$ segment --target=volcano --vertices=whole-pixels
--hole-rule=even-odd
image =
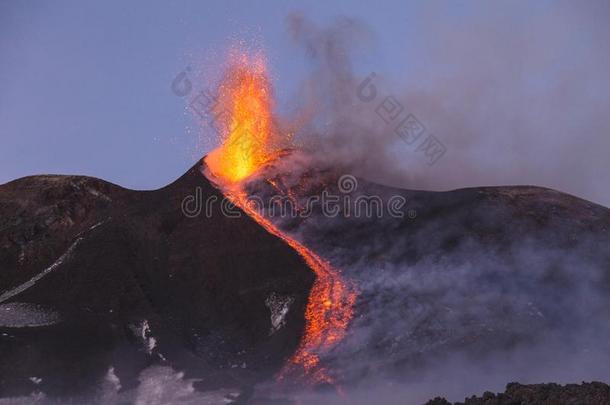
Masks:
[[[41,392],[52,398],[92,395],[102,381],[117,380],[124,391],[142,386],[142,374],[154,366],[166,366],[183,372],[200,392],[232,388],[242,399],[251,397],[258,383],[275,379],[300,349],[306,330],[307,305],[318,277],[306,259],[285,238],[279,237],[238,207],[223,208],[224,195],[205,177],[206,165],[201,161],[171,185],[156,191],[131,191],[98,179],[76,176],[33,176],[0,185],[0,267],[0,391],[3,396],[18,396]],[[279,189],[300,199],[325,191],[343,195],[378,195],[383,201],[400,194],[407,203],[401,210],[418,215],[370,217],[341,214],[330,218],[314,207],[310,216],[273,220],[278,228],[326,259],[358,287],[358,295],[346,336],[331,349],[317,354],[335,385],[354,386],[381,375],[404,381],[433,364],[439,367],[456,352],[475,360],[542,344],[563,352],[571,361],[596,345],[595,364],[606,361],[599,337],[607,336],[610,298],[608,290],[610,210],[558,191],[534,187],[485,187],[442,192],[408,191],[359,180],[348,192],[337,183],[338,171],[311,172],[293,181],[273,170],[249,181],[245,189],[265,201]],[[204,207],[206,201],[215,203],[197,213],[189,205]]]
[[[38,176],[23,178],[0,187],[0,395],[32,401],[120,403],[233,403],[349,402],[422,403],[438,394],[451,399],[518,380],[522,383],[565,382],[610,378],[607,367],[610,360],[610,210],[556,190],[530,186],[482,187],[440,192],[404,189],[371,182],[310,149],[299,148],[273,114],[273,98],[263,59],[238,55],[229,67],[217,91],[220,145],[173,183],[157,191],[131,191],[97,179],[75,176]],[[606,387],[595,384],[580,389],[549,387],[559,395],[604,395]],[[544,396],[548,386],[511,386],[506,395],[523,398],[532,389]]]

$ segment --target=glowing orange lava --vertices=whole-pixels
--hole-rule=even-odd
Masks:
[[[296,352],[280,373],[278,378],[282,379],[291,374],[299,375],[298,366],[302,367],[302,371],[315,383],[327,382],[332,383],[332,379],[319,364],[319,356],[341,340],[345,335],[348,324],[352,317],[356,296],[355,290],[352,285],[345,281],[338,270],[334,268],[326,261],[299,242],[281,231],[268,219],[262,215],[248,203],[247,194],[239,189],[225,193],[229,198],[270,233],[275,235],[283,240],[300,254],[308,265],[316,273],[316,279],[310,293],[306,308],[305,317],[306,322],[304,335]]]
[[[245,55],[233,63],[219,91],[220,105],[224,106],[229,114],[228,125],[224,128],[222,145],[207,156],[205,162],[210,172],[224,190],[226,196],[268,231],[283,240],[300,254],[316,276],[306,307],[304,335],[296,352],[280,373],[280,380],[290,374],[305,374],[314,383],[333,381],[320,364],[320,355],[342,340],[345,335],[348,324],[352,317],[356,296],[354,287],[343,278],[340,272],[301,243],[283,232],[248,203],[247,195],[241,186],[241,182],[269,162],[277,158],[280,150],[279,136],[273,125],[271,88],[267,77],[263,58],[258,58],[252,62]]]
[[[251,59],[244,55],[239,55],[232,60],[226,76],[219,90],[215,114],[217,123],[221,127],[222,145],[208,155],[206,161],[209,167],[214,169],[214,174],[221,177],[226,182],[233,183],[244,179],[276,156],[278,139],[272,120],[272,101],[270,85],[267,76],[264,59],[260,56]]]

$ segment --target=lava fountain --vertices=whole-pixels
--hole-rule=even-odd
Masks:
[[[218,90],[218,101],[216,114],[224,118],[220,129],[222,144],[205,158],[209,176],[223,191],[227,197],[268,231],[283,240],[300,254],[317,276],[306,305],[304,334],[297,350],[277,376],[281,380],[288,376],[305,377],[312,383],[333,382],[332,378],[320,363],[320,356],[343,339],[352,316],[356,297],[356,290],[341,274],[339,270],[295,239],[282,231],[248,202],[248,196],[243,187],[244,181],[260,171],[265,165],[279,158],[282,149],[288,146],[288,137],[281,135],[274,124],[272,110],[273,104],[271,88],[266,71],[265,59],[259,56],[252,58],[245,55],[234,57]]]
[[[240,55],[233,58],[224,79],[219,87],[215,115],[219,125],[222,138],[222,145],[210,153],[206,159],[207,165],[217,177],[231,184],[236,183],[248,177],[264,165],[275,159],[279,150],[279,142],[281,138],[275,129],[272,118],[272,98],[270,84],[267,77],[265,61],[261,55],[252,59],[245,55]]]

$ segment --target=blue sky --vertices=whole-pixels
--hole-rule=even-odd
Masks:
[[[301,12],[322,28],[341,15],[360,20],[369,27],[373,41],[353,58],[355,72],[364,75],[373,70],[394,83],[390,90],[403,95],[411,90],[426,91],[436,108],[421,108],[421,115],[448,138],[457,128],[470,134],[477,133],[477,141],[459,142],[448,139],[451,155],[428,175],[430,188],[440,189],[481,184],[537,184],[559,188],[606,204],[610,203],[607,158],[609,122],[602,110],[610,104],[610,86],[606,22],[609,14],[604,2],[587,2],[587,8],[567,6],[568,2],[541,2],[391,1],[213,1],[142,2],[8,1],[0,3],[0,183],[27,175],[47,173],[80,174],[99,177],[130,188],[147,189],[160,187],[180,176],[201,155],[214,146],[212,133],[203,133],[185,110],[185,100],[171,93],[171,80],[188,65],[213,77],[218,74],[228,45],[240,39],[260,44],[267,54],[279,105],[286,109],[298,86],[311,70],[303,51],[293,43],[286,29],[286,17],[292,12]],[[465,120],[457,125],[438,112],[449,111]],[[480,77],[482,89],[464,104],[460,100],[470,96]],[[511,128],[511,142],[502,130],[516,122],[527,123]],[[580,166],[566,174],[560,169],[567,164]],[[540,162],[539,155],[550,149],[552,157]],[[455,168],[462,167],[469,166],[458,179]],[[565,94],[565,105],[559,105],[557,94]],[[567,119],[558,132],[555,127],[557,120]],[[531,100],[531,105],[523,109],[523,99]],[[490,132],[488,121],[497,123]],[[505,113],[515,107],[514,117]]]

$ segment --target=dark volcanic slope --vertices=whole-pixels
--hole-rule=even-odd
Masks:
[[[271,202],[274,195],[291,196],[301,207],[293,217],[274,218],[279,226],[331,261],[356,282],[360,292],[349,334],[337,349],[323,358],[324,363],[338,371],[346,383],[365,383],[401,375],[399,381],[420,381],[428,376],[463,388],[462,395],[515,380],[530,381],[609,379],[610,343],[610,209],[564,193],[540,187],[523,186],[470,188],[443,192],[414,191],[388,187],[352,177],[339,188],[343,173],[332,170],[319,172],[309,170],[299,175],[285,176],[286,170],[279,170],[277,176],[271,167],[264,177],[249,182],[250,193],[268,202],[265,209],[278,211]],[[399,198],[405,202],[398,215],[390,215],[389,204]],[[325,213],[321,201],[325,194],[336,204]],[[378,201],[382,212],[378,216],[376,206],[371,207],[371,199]],[[313,196],[319,197],[316,203],[305,209]],[[359,214],[354,208],[361,203]]]
[[[143,368],[152,364],[167,364],[194,377],[206,376],[203,384],[233,386],[247,384],[276,370],[298,344],[303,325],[303,314],[313,275],[300,257],[282,241],[268,233],[243,213],[240,218],[229,218],[221,213],[222,195],[202,176],[199,164],[175,182],[158,191],[130,191],[100,180],[75,176],[39,176],[24,178],[0,186],[0,372],[0,396],[19,395],[37,388],[50,395],[72,393],[92,389],[112,368],[124,388],[137,383],[133,380]],[[292,302],[283,327],[272,329],[271,309],[277,312],[286,302]],[[193,217],[196,204],[204,204],[206,199],[216,202],[207,216],[205,210]],[[200,195],[201,201],[188,200],[188,215],[183,214],[182,203],[186,197]]]

